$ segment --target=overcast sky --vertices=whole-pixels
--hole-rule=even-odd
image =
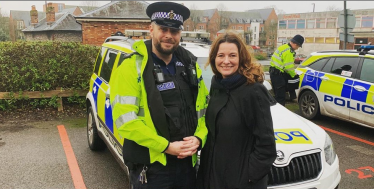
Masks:
[[[314,6],[315,12],[322,12],[328,10],[328,7],[334,7],[342,10],[344,6],[344,1],[176,1],[174,2],[184,3],[187,7],[191,7],[193,4],[199,9],[213,9],[217,7],[217,5],[222,4],[230,11],[242,11],[254,9],[258,9],[265,8],[269,6],[275,5],[277,9],[283,10],[286,13],[304,13],[313,11],[313,3],[315,4]],[[9,15],[9,10],[23,10],[27,11],[31,10],[31,6],[35,4],[37,11],[42,11],[45,1],[0,1],[0,6],[2,14]],[[372,0],[370,1],[347,1],[347,9],[374,9],[374,1]],[[85,5],[84,1],[46,1],[56,3],[61,2],[67,5]],[[96,1],[95,3],[99,6],[101,6],[111,2],[110,1]],[[147,1],[150,2],[155,2],[153,1]]]

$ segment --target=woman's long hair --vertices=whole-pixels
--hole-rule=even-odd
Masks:
[[[225,42],[229,43],[233,43],[237,46],[239,55],[239,63],[238,72],[246,77],[249,84],[252,84],[256,82],[263,83],[264,79],[264,73],[261,64],[255,62],[255,59],[247,47],[238,33],[230,30],[229,30],[224,33],[219,35],[212,43],[208,61],[205,66],[205,68],[210,65],[214,74],[222,77],[221,73],[219,73],[216,67],[215,62],[216,57],[219,49],[220,44]]]

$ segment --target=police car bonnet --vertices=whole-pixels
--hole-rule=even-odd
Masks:
[[[183,30],[183,22],[189,18],[190,14],[190,10],[186,7],[183,5],[177,3],[169,2],[157,2],[149,5],[146,10],[146,14],[150,17],[152,22],[154,21],[157,25]]]

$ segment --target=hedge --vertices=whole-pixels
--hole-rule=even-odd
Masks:
[[[100,47],[80,44],[76,42],[36,41],[21,41],[17,42],[0,42],[0,92],[38,91],[42,91],[55,90],[58,86],[67,89],[89,89],[89,80],[93,70],[95,59]],[[9,102],[16,104],[15,99],[11,100],[0,100],[0,110],[9,108]],[[40,104],[34,102],[44,100],[42,99],[19,99],[22,100],[27,100],[37,108]],[[45,103],[44,101],[43,105],[48,106],[54,106],[54,103]]]

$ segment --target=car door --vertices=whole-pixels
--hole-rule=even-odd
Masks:
[[[307,70],[305,73],[304,77],[302,77],[301,83],[301,87],[303,87],[307,86],[315,90],[312,90],[315,92],[317,97],[318,97],[318,90],[320,83],[319,77],[318,77],[321,73],[321,71],[324,66],[328,60],[328,58],[322,58],[324,59],[320,59],[309,65]]]
[[[362,123],[374,127],[374,76],[373,72],[374,68],[374,58],[364,58],[359,68],[357,79],[354,80],[352,89],[351,100],[349,109],[350,113],[350,119],[353,121]]]
[[[99,72],[99,77],[102,82],[99,88],[98,87],[97,108],[98,112],[97,110],[99,120],[101,124],[105,125],[108,130],[112,133],[113,133],[113,126],[112,111],[110,102],[109,89],[109,82],[113,67],[117,59],[118,55],[118,51],[112,49],[108,49],[106,54],[101,65],[100,74]]]
[[[325,111],[325,113],[331,116],[338,117],[349,120],[349,108],[346,108],[350,102],[351,93],[352,89],[353,81],[352,77],[354,77],[356,72],[359,61],[359,57],[336,57],[330,59],[327,63],[322,70],[323,73],[319,74],[319,78],[321,82],[319,86],[319,97],[321,106]]]

